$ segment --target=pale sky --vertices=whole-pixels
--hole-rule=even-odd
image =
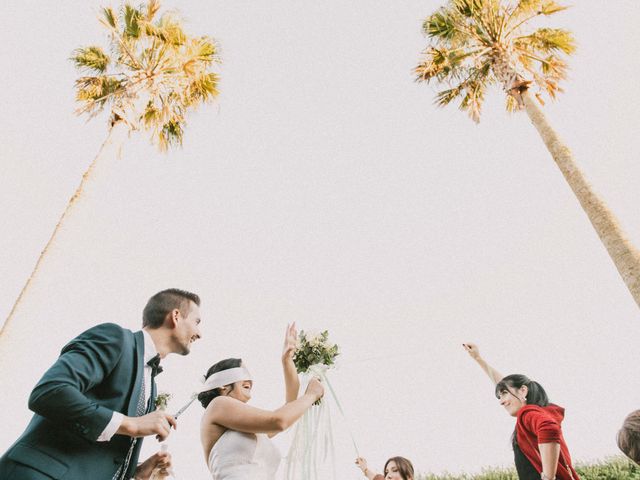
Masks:
[[[188,33],[213,35],[222,47],[220,98],[190,117],[183,148],[163,156],[137,136],[127,143],[121,159],[102,164],[55,245],[0,352],[0,411],[4,412],[0,451],[5,451],[28,423],[27,395],[67,341],[86,328],[109,320],[137,330],[146,298],[167,286],[189,289],[202,295],[203,336],[188,357],[170,357],[159,381],[161,390],[173,392],[175,410],[187,399],[198,378],[214,361],[240,355],[255,375],[253,406],[276,409],[284,400],[279,358],[284,327],[293,320],[305,329],[328,329],[344,351],[332,378],[361,452],[377,470],[393,454],[410,457],[419,472],[477,471],[486,466],[513,465],[509,439],[515,423],[496,402],[489,381],[463,351],[460,343],[473,340],[501,373],[524,373],[542,383],[553,401],[566,407],[565,435],[575,460],[591,460],[618,453],[614,436],[626,413],[640,407],[637,343],[640,339],[640,316],[636,306],[582,210],[525,115],[504,113],[501,92],[489,94],[479,126],[453,107],[444,110],[433,107],[434,87],[414,83],[411,71],[427,41],[420,32],[421,23],[442,1],[169,1],[163,5],[183,13]],[[0,6],[1,155],[0,316],[5,318],[65,205],[106,135],[106,116],[88,122],[73,115],[75,70],[68,59],[74,48],[105,40],[96,18],[99,1],[27,2],[8,0]],[[640,246],[640,151],[636,137],[640,117],[639,6],[635,0],[581,0],[549,24],[573,29],[579,46],[560,100],[546,104],[545,112],[634,243]],[[201,406],[192,406],[169,441],[180,480],[208,478],[197,435]],[[340,479],[360,479],[345,426],[336,412]],[[158,448],[154,439],[145,440],[144,456]],[[285,454],[289,437],[277,441]]]

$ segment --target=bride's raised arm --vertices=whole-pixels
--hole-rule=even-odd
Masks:
[[[298,332],[294,322],[293,324],[287,325],[282,356],[282,361],[285,384],[285,402],[288,403],[297,399],[300,387],[300,383],[297,371],[293,361],[293,358],[297,343]]]
[[[206,420],[228,429],[249,433],[260,433],[275,434],[285,430],[295,423],[314,402],[322,397],[324,388],[318,379],[312,378],[304,394],[298,398],[273,411],[265,410],[253,407],[243,402],[228,396],[220,396],[213,399],[205,412]]]

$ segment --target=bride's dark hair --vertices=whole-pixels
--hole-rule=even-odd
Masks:
[[[220,361],[210,367],[205,376],[206,380],[213,374],[229,369],[239,367],[241,366],[242,360],[238,358],[229,358]],[[205,409],[213,399],[220,395],[221,388],[217,388],[215,389],[203,392],[198,395],[198,400]]]

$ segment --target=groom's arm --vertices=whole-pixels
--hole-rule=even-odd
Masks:
[[[122,328],[114,324],[103,324],[86,331],[66,345],[54,365],[47,371],[31,393],[29,400],[29,409],[55,423],[62,424],[75,433],[91,441],[96,441],[112,419],[114,412],[100,405],[93,400],[86,397],[84,393],[102,382],[117,364],[121,356],[125,333]]]

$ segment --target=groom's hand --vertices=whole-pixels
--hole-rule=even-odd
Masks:
[[[146,415],[138,417],[129,417],[125,416],[117,433],[133,437],[143,437],[152,435],[156,435],[159,441],[163,441],[169,436],[171,427],[177,430],[177,420],[170,414],[161,410],[157,410]]]
[[[134,478],[137,480],[148,480],[155,468],[160,469],[160,473],[167,474],[171,467],[171,455],[167,452],[158,452],[150,457],[145,461],[143,463],[139,464],[136,470]]]

